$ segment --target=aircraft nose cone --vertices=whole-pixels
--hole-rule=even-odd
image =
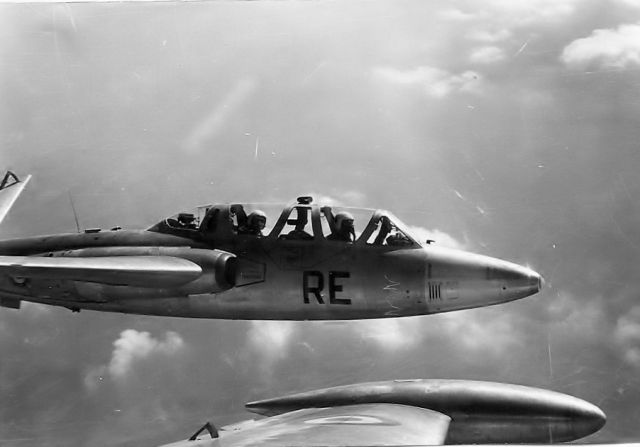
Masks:
[[[431,313],[488,306],[515,300],[532,295],[540,291],[543,282],[541,276],[530,268],[500,259],[464,251],[448,249],[440,247],[428,246],[425,250],[426,263],[425,296]]]
[[[505,300],[513,300],[523,298],[534,294],[540,291],[543,285],[543,280],[541,275],[530,268],[504,261],[495,267],[490,274],[502,282],[502,295]]]

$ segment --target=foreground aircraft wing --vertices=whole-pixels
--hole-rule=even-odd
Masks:
[[[430,446],[447,444],[466,445],[503,445],[508,444],[529,445],[552,444],[579,439],[597,431],[605,423],[605,416],[598,407],[575,397],[551,391],[515,385],[475,381],[434,379],[373,382],[322,389],[248,403],[245,408],[268,418],[224,427],[218,432],[211,424],[207,424],[188,440],[166,445],[163,447],[240,447],[257,445],[271,447],[307,447]],[[205,428],[210,433],[203,435]]]
[[[10,171],[7,171],[1,181],[0,179],[0,224],[30,179],[30,175],[23,180],[18,179],[16,175]]]
[[[164,447],[187,447],[191,446],[230,447],[252,446],[271,447],[296,446],[301,447],[322,446],[326,447],[349,446],[390,446],[442,445],[446,437],[450,420],[448,416],[434,411],[410,406],[391,404],[364,404],[330,408],[314,409],[304,409],[257,421],[249,421],[245,427],[236,431],[233,426],[224,429],[228,431],[223,437],[216,439],[207,434],[192,440],[170,444]]]
[[[134,256],[88,257],[81,258],[65,257],[0,256],[0,274],[8,275],[16,279],[36,278],[41,279],[87,281],[115,285],[140,286],[144,287],[150,284],[160,287],[181,285],[197,279],[202,273],[202,269],[198,264],[182,258],[167,256]]]

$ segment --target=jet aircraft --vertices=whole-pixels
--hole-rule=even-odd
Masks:
[[[188,440],[168,444],[162,447],[234,447],[256,445],[269,447],[406,446],[505,444],[534,445],[560,443],[580,439],[597,431],[605,424],[605,414],[594,405],[578,398],[552,391],[516,385],[488,382],[457,380],[395,380],[334,387],[248,403],[245,408],[268,418],[247,421],[218,429],[208,422]]]
[[[203,318],[302,320],[360,319],[422,315],[486,306],[515,300],[537,293],[541,287],[541,277],[531,269],[492,257],[439,247],[431,241],[423,242],[393,214],[384,210],[344,209],[316,204],[311,197],[305,196],[282,208],[270,219],[264,210],[267,205],[235,204],[208,205],[164,219],[145,230],[89,229],[76,233],[29,237],[0,241],[0,306],[18,308],[26,301],[66,307],[73,311],[90,310],[152,315]],[[0,187],[0,222],[27,183],[8,171]]]

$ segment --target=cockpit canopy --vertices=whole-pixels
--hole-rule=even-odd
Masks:
[[[349,243],[408,248],[421,246],[402,222],[389,211],[333,206],[322,206],[313,203],[311,196],[299,197],[296,203],[286,206],[271,204],[226,204],[202,206],[191,212],[179,213],[163,220],[149,229],[151,231],[173,234],[184,237],[216,241],[240,238],[268,238],[272,240],[299,241],[325,241],[329,243]]]

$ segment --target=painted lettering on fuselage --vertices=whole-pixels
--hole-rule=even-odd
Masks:
[[[303,272],[303,297],[304,303],[310,304],[312,295],[319,304],[325,304],[322,292],[325,285],[325,277],[322,271],[309,270]],[[343,284],[337,282],[340,279],[350,277],[350,273],[343,271],[329,271],[328,276],[329,300],[329,304],[351,305],[351,299],[347,298],[338,298],[336,294],[344,291]]]

